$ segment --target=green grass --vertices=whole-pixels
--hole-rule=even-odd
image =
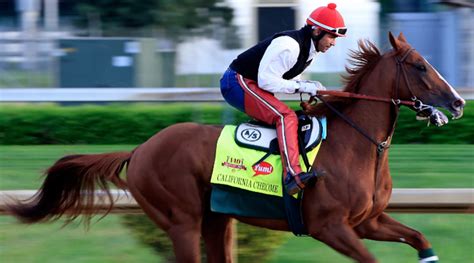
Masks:
[[[447,188],[451,187],[460,188],[474,188],[474,145],[393,145],[390,151],[390,161],[391,173],[394,183],[394,187],[401,188],[420,187]],[[56,160],[65,155],[79,153],[98,153],[116,151],[126,151],[131,150],[137,145],[58,145],[10,146],[1,145],[0,150],[0,189],[4,190],[13,189],[37,189],[43,180],[39,175]]]
[[[118,151],[128,151],[133,149],[136,145],[59,145],[51,146],[47,145],[25,146],[8,146],[2,145],[0,148],[0,190],[28,189],[38,189],[42,182],[42,173],[58,159],[65,155],[81,153],[98,153]]]
[[[160,260],[152,249],[144,246],[134,239],[130,231],[121,224],[119,215],[109,215],[91,227],[87,232],[77,223],[61,228],[61,223],[45,224],[26,226],[17,224],[11,217],[0,216],[0,262],[151,262]],[[452,187],[465,187],[472,188],[474,184],[474,145],[393,145],[390,154],[391,171],[395,187],[435,187],[439,188]],[[77,153],[95,153],[130,150],[136,145],[74,145],[34,146],[2,146],[0,148],[0,190],[25,189],[37,189],[41,183],[40,173],[63,155]],[[423,214],[393,214],[401,221],[423,232],[428,238],[443,262],[474,262],[474,255],[472,251],[474,244],[474,217],[469,215]],[[270,262],[351,262],[321,243],[310,238],[297,238],[287,233],[285,244],[275,251]],[[411,248],[402,244],[366,241],[370,250],[382,262],[416,262],[416,252]]]
[[[44,71],[44,72],[33,71],[23,70],[22,71],[18,70],[10,70],[2,71],[0,68],[0,75],[3,75],[0,79],[0,88],[15,88],[38,87],[51,87],[53,84],[53,80],[51,72]]]
[[[193,74],[179,75],[175,75],[175,86],[178,87],[219,87],[220,83],[220,79],[221,77],[224,72],[223,70],[222,74]]]
[[[0,73],[3,77],[0,80],[0,88],[9,88],[42,87],[50,87],[53,85],[54,79],[50,71],[41,72],[37,71],[17,70],[6,70]],[[174,87],[219,87],[221,78],[224,71],[222,73],[214,74],[196,74],[174,75]],[[320,81],[323,84],[328,87],[340,87],[342,84],[340,75],[344,72],[339,72],[335,73],[308,73],[308,78]]]
[[[160,260],[151,248],[141,245],[138,241],[134,239],[130,230],[122,225],[120,216],[116,215],[109,215],[99,222],[92,225],[89,231],[85,231],[83,226],[77,223],[61,228],[62,223],[43,224],[27,226],[17,224],[13,218],[5,216],[0,217],[0,261],[4,263],[21,263],[46,262],[50,263],[77,262],[91,263],[116,262],[156,262]]]
[[[390,151],[390,164],[394,187],[399,188],[474,188],[474,145],[393,145]],[[422,232],[429,239],[442,262],[474,262],[474,216],[470,215],[446,214],[391,214],[395,218],[405,224]],[[288,239],[281,249],[276,251],[269,263],[298,262],[353,262],[323,244],[310,238],[299,238],[288,234]],[[405,244],[369,241],[364,241],[372,252],[382,263],[415,262],[417,255],[415,250]]]
[[[308,79],[320,81],[324,86],[329,87],[338,87],[338,89],[343,86],[343,84],[341,76],[343,74],[347,74],[344,72],[337,72],[333,73],[308,73]]]
[[[389,161],[391,173],[395,188],[414,188],[418,187],[431,188],[474,188],[474,145],[393,145],[389,153]]]
[[[92,224],[88,232],[78,223],[74,223],[63,228],[61,222],[26,226],[18,224],[12,217],[0,216],[0,262],[28,263],[33,262],[120,262],[158,262],[159,258],[152,248],[144,246],[135,239],[129,229],[121,225],[121,215],[109,215],[103,219]],[[63,145],[59,146],[0,146],[0,190],[25,189],[36,189],[41,185],[42,179],[39,174],[63,155],[75,153],[96,153],[114,151],[132,150],[134,146],[114,145],[102,146]]]
[[[175,75],[175,87],[219,87],[220,83],[220,79],[223,73],[221,74],[197,74]],[[344,74],[344,72],[338,72],[334,73],[308,73],[306,78],[313,80],[317,80],[327,87],[341,87],[343,83],[342,84],[341,74]]]
[[[46,72],[11,70],[3,72],[3,78],[0,78],[0,88],[10,88],[41,87],[51,87],[54,80],[50,72]],[[221,77],[224,72],[217,74],[196,74],[174,75],[174,87],[219,87]],[[328,87],[340,87],[342,84],[340,75],[344,72],[339,72],[335,73],[308,73],[308,79],[318,80],[324,85]],[[0,74],[2,74],[1,70]]]

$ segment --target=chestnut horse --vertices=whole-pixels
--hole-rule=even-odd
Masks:
[[[391,196],[392,182],[389,171],[387,150],[395,125],[399,107],[398,101],[415,101],[447,109],[456,118],[461,117],[465,102],[456,92],[418,52],[411,48],[402,34],[395,38],[390,32],[389,37],[393,49],[383,55],[371,42],[359,42],[359,49],[352,54],[353,68],[348,69],[345,91],[380,98],[392,99],[393,103],[360,99],[337,98],[333,96],[323,96],[325,100],[360,129],[352,129],[346,120],[328,112],[328,135],[321,148],[313,166],[325,173],[315,184],[305,188],[302,202],[303,216],[309,235],[356,261],[368,263],[377,261],[359,239],[367,239],[407,243],[418,251],[420,260],[424,262],[436,262],[437,258],[432,252],[430,243],[421,233],[396,221],[384,212]],[[168,234],[173,243],[177,262],[200,262],[200,238],[204,239],[208,262],[232,262],[232,218],[257,226],[275,230],[289,231],[289,224],[284,220],[275,220],[239,217],[211,212],[209,207],[211,187],[210,181],[217,141],[222,128],[194,123],[181,123],[169,127],[161,131],[131,152],[65,156],[59,160],[47,171],[45,180],[37,195],[26,203],[19,203],[11,206],[9,210],[23,222],[32,223],[56,219],[64,215],[71,220],[82,214],[89,216],[95,212],[93,191],[98,187],[108,192],[107,182],[110,181],[122,188],[127,188],[147,215]],[[327,105],[306,105],[306,113],[311,114],[327,109]],[[118,177],[124,165],[128,165],[126,181]]]

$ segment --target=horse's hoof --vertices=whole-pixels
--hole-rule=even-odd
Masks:
[[[438,256],[435,255],[433,250],[430,248],[428,249],[426,249],[419,251],[418,255],[419,257],[419,262],[422,263],[435,263],[439,261],[439,260]]]

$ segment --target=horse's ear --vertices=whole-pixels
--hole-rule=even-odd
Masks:
[[[403,33],[401,31],[398,37],[399,40],[403,42],[407,43],[407,41]]]
[[[392,46],[395,50],[398,50],[400,47],[400,43],[398,39],[394,37],[392,33],[390,31],[389,34],[389,39]]]

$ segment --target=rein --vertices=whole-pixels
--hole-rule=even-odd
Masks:
[[[339,97],[358,99],[391,103],[395,105],[401,105],[410,106],[417,110],[421,110],[425,105],[415,96],[409,83],[408,78],[403,66],[404,62],[408,56],[414,49],[412,48],[407,50],[405,54],[400,58],[396,57],[397,69],[396,77],[397,81],[396,86],[393,93],[395,98],[387,98],[355,93],[340,91],[334,91],[324,90],[318,91],[316,96],[319,100],[322,97],[319,95],[329,95]],[[400,81],[400,71],[402,72],[405,83],[410,92],[412,96],[411,100],[402,100],[398,99],[398,93]],[[325,102],[322,102],[327,105],[329,105]]]
[[[360,99],[383,102],[392,103],[396,105],[402,105],[415,107],[417,103],[414,101],[402,100],[390,98],[386,98],[373,96],[362,94],[348,92],[338,91],[326,90],[322,90],[317,92],[318,95],[329,95],[339,97],[349,98]],[[319,96],[316,97],[320,98]]]

